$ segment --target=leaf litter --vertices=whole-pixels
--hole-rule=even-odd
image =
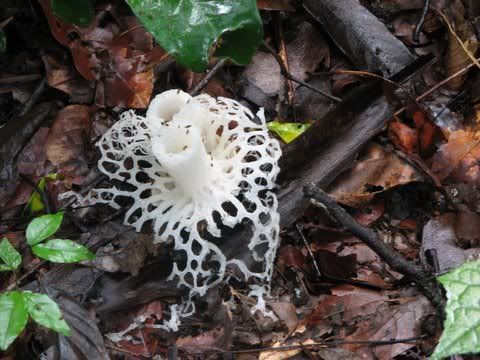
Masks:
[[[87,207],[83,209],[65,209],[65,232],[97,252],[97,259],[80,265],[38,265],[30,254],[26,254],[19,274],[28,274],[21,287],[35,292],[39,286],[51,287],[74,336],[57,340],[35,329],[39,342],[50,359],[59,354],[72,358],[118,358],[139,359],[148,357],[215,358],[224,351],[252,351],[238,356],[244,358],[401,359],[411,356],[429,356],[437,343],[442,328],[426,326],[442,319],[440,314],[405,276],[392,270],[372,249],[337,225],[325,212],[311,207],[297,215],[297,226],[283,228],[269,302],[274,319],[249,314],[248,306],[252,301],[239,283],[217,287],[198,301],[198,311],[174,334],[155,327],[169,314],[169,304],[174,304],[183,292],[166,278],[174,251],[151,245],[149,234],[136,234],[118,223],[121,216],[107,208]],[[371,229],[406,258],[425,265],[434,277],[480,256],[479,138],[478,69],[454,76],[469,65],[478,48],[478,34],[462,1],[432,1],[417,44],[414,38],[424,1],[395,0],[387,2],[361,1],[411,52],[419,55],[432,51],[437,57],[436,63],[423,69],[414,86],[396,90],[398,104],[386,127],[337,172],[327,191],[359,222]],[[25,230],[25,206],[41,178],[55,172],[59,178],[46,184],[44,191],[53,209],[64,209],[56,195],[67,190],[88,189],[90,180],[96,178],[96,140],[117,120],[120,109],[146,109],[152,95],[172,87],[191,89],[205,76],[177,65],[165,66],[168,57],[127,7],[107,1],[97,5],[93,24],[82,28],[54,18],[48,1],[40,0],[41,10],[27,15],[45,21],[33,23],[29,29],[33,44],[45,44],[27,49],[19,40],[16,51],[0,55],[0,82],[7,76],[34,76],[44,70],[47,88],[37,101],[53,103],[56,111],[45,118],[23,145],[15,165],[19,176],[13,178],[7,202],[3,203],[0,228],[19,252],[26,252],[20,232]],[[257,1],[265,27],[265,41],[285,55],[290,73],[305,83],[288,84],[275,57],[261,47],[247,66],[224,65],[204,90],[212,96],[227,95],[253,106],[267,106],[268,120],[300,126],[319,120],[336,105],[307,85],[341,98],[373,79],[348,74],[348,70],[366,70],[336,44],[338,40],[289,0]],[[33,96],[34,86],[20,83],[0,91],[0,102],[7,108],[22,107]],[[145,322],[113,340],[106,334],[123,332],[140,317]],[[22,335],[7,356],[32,340]],[[452,80],[421,99],[417,98],[450,76]],[[2,272],[2,285],[9,286],[14,280]],[[8,26],[17,29],[25,23],[15,18]],[[438,185],[450,194],[455,203],[449,203]],[[29,348],[30,356],[39,356],[39,349]],[[12,124],[13,118],[5,117],[1,123]],[[300,131],[292,144],[303,139]],[[36,60],[25,61],[27,52]],[[407,161],[414,154],[416,162]]]

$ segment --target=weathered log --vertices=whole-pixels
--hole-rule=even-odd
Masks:
[[[364,144],[379,132],[390,118],[392,114],[392,104],[383,93],[383,88],[381,80],[372,84],[362,86],[351,93],[331,111],[315,123],[297,139],[285,147],[280,163],[281,171],[279,178],[281,189],[279,193],[279,210],[282,227],[287,226],[296,220],[307,206],[308,202],[303,194],[303,187],[313,181],[321,188],[325,188],[336,176],[349,167]],[[432,56],[425,56],[418,59],[390,79],[395,82],[400,83],[406,80],[431,61]]]
[[[382,73],[386,77],[393,75],[414,59],[413,55],[407,49],[386,27],[381,21],[355,0],[305,0],[303,6],[322,26],[336,44],[359,69]]]

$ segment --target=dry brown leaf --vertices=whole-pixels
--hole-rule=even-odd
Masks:
[[[31,175],[35,179],[45,175],[45,164],[47,160],[47,156],[45,152],[45,144],[49,133],[49,129],[45,127],[40,127],[26,146],[22,150],[18,158],[18,173],[25,175]]]
[[[198,335],[192,336],[181,337],[177,339],[176,344],[177,347],[185,351],[192,353],[204,353],[206,348],[219,347],[219,346],[226,331],[222,328],[215,328],[215,329],[207,331]]]
[[[347,336],[345,340],[353,341],[364,340],[397,339],[408,338],[422,335],[421,325],[423,320],[434,311],[427,299],[420,297],[398,300],[400,305],[393,304],[379,308],[368,321],[360,321],[355,331]],[[347,344],[342,347],[348,350],[354,352],[359,355],[364,359],[391,359],[407,350],[415,345],[415,343],[398,343],[384,346],[371,347],[365,344]]]
[[[476,37],[474,29],[470,22],[465,17],[465,10],[461,1],[459,0],[454,0],[450,6],[450,15],[446,17],[452,27],[452,31],[449,31],[449,46],[446,65],[447,75],[450,76],[464,68],[472,62],[471,58],[477,50],[479,45],[478,39]],[[464,74],[463,76],[459,76],[449,82],[450,89],[458,90],[462,86],[468,74]],[[460,44],[460,40],[464,45]]]
[[[70,66],[59,61],[52,55],[45,54],[42,58],[44,63],[47,75],[47,82],[49,86],[69,94],[72,102],[85,103],[90,103],[93,98],[94,89],[93,82],[84,78]]]
[[[276,301],[269,301],[268,304],[273,310],[278,317],[287,327],[289,332],[292,332],[296,327],[298,320],[295,307],[292,303]]]
[[[127,15],[121,3],[112,3],[98,4],[97,10],[101,9],[88,27],[79,27],[65,22],[54,16],[51,9],[49,0],[39,0],[48,20],[53,36],[62,44],[70,48],[74,63],[78,71],[86,80],[98,80],[95,97],[96,104],[100,106],[139,108],[146,108],[149,103],[154,81],[153,67],[169,57],[159,46],[154,46],[153,37],[141,24],[135,16]],[[100,14],[108,12],[112,16],[107,18],[107,22]]]
[[[328,45],[321,35],[311,24],[304,22],[299,27],[299,34],[291,43],[287,44],[286,49],[288,56],[289,67],[291,75],[302,80],[306,80],[308,76],[307,72],[313,72],[322,61],[330,62],[330,55]],[[251,63],[247,66],[243,74],[250,82],[259,88],[266,94],[270,96],[277,95],[283,92],[285,84],[285,80],[280,70],[280,67],[272,54],[261,52],[257,52],[252,59]],[[299,86],[296,83],[295,87]]]
[[[463,249],[459,246],[460,238],[462,238],[464,243],[475,243],[478,238],[478,229],[480,225],[480,215],[470,212],[461,211],[458,213],[446,213],[431,220],[423,227],[422,246],[422,250],[420,254],[424,257],[427,251],[435,250],[435,255],[438,261],[439,272],[442,273],[460,265],[466,261],[480,257],[480,248]]]
[[[261,352],[259,356],[258,360],[283,360],[288,359],[302,351],[301,346],[297,349],[279,350],[270,350]],[[303,345],[316,343],[311,339],[307,340],[302,342],[297,342],[287,344],[290,345]],[[273,348],[282,346],[282,342],[276,342],[270,347]]]
[[[48,134],[45,143],[45,148],[47,157],[55,166],[72,160],[76,160],[83,152],[85,142],[88,138],[90,130],[91,120],[93,110],[91,106],[81,105],[71,105],[64,108],[58,113],[54,123]]]
[[[398,185],[407,184],[412,182],[421,180],[421,177],[414,168],[407,164],[393,152],[388,152],[380,145],[373,143],[367,149],[366,156],[356,162],[352,168],[340,175],[328,189],[329,194],[335,198],[338,202],[354,207],[360,207],[372,200],[375,194],[382,192]]]
[[[389,137],[395,146],[399,149],[406,152],[416,152],[418,140],[417,133],[416,131],[396,118],[389,123]]]
[[[448,142],[440,146],[438,150],[431,159],[431,169],[440,181],[449,178],[459,181],[463,181],[471,183],[480,184],[480,132],[470,132],[466,130],[459,130],[451,133],[448,139]]]

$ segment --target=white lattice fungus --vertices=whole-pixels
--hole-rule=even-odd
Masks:
[[[263,111],[254,116],[250,110],[233,100],[225,98],[216,99],[206,95],[193,97],[179,90],[171,90],[158,95],[151,103],[145,118],[131,111],[123,113],[120,119],[99,141],[100,154],[99,169],[111,179],[113,186],[107,189],[95,189],[91,195],[92,200],[107,203],[116,208],[122,207],[129,198],[132,204],[125,216],[125,223],[134,227],[139,231],[148,224],[152,225],[157,241],[173,241],[175,250],[184,251],[184,260],[175,260],[171,277],[191,289],[191,295],[204,294],[208,288],[222,281],[227,269],[237,267],[247,279],[252,277],[265,284],[270,280],[279,234],[279,221],[276,197],[272,191],[278,171],[278,160],[281,154],[278,142],[270,137],[266,127]],[[233,256],[226,256],[222,251],[222,231],[233,228],[241,223],[251,225],[251,235],[247,245],[255,266]]]

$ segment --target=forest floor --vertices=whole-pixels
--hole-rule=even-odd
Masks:
[[[480,8],[476,1],[362,0],[361,5],[336,7],[328,14],[317,1],[257,0],[264,27],[264,43],[246,67],[212,59],[209,73],[195,73],[175,63],[158,45],[121,2],[106,1],[96,8],[95,24],[85,28],[60,24],[42,1],[6,1],[0,10],[0,26],[7,38],[0,61],[0,233],[22,254],[23,262],[17,273],[0,272],[0,291],[19,289],[46,293],[57,301],[73,333],[69,338],[30,325],[0,358],[85,359],[276,359],[422,359],[431,354],[441,336],[445,296],[434,278],[480,255],[480,62],[475,59],[480,40]],[[79,207],[58,199],[58,195],[72,190],[82,194],[109,181],[97,169],[99,138],[130,108],[143,115],[153,95],[177,88],[189,93],[233,98],[253,110],[264,108],[268,122],[293,123],[286,133],[271,131],[282,146],[278,192],[281,233],[267,305],[274,316],[249,312],[255,302],[244,283],[233,280],[210,289],[205,296],[195,298],[196,313],[182,319],[175,333],[158,326],[171,317],[172,304],[179,303],[186,293],[168,278],[172,255],[160,245],[153,245],[149,232],[139,233],[122,223],[126,209],[115,210],[105,205]],[[58,235],[87,246],[98,258],[78,264],[55,264],[40,260],[26,244],[25,228],[36,215],[64,211],[64,219]]]

